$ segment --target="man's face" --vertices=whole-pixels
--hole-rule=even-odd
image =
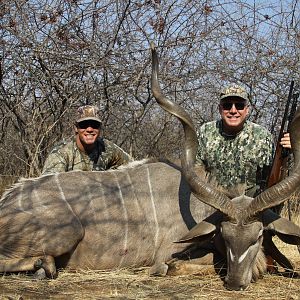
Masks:
[[[223,127],[225,132],[230,133],[235,133],[240,131],[243,127],[243,125],[249,112],[249,108],[247,104],[246,105],[246,101],[240,98],[227,98],[223,100],[222,101],[219,106],[219,110],[221,117],[223,121]]]
[[[77,138],[83,146],[89,145],[93,145],[96,141],[100,134],[100,123],[96,121],[92,120],[84,120],[86,121],[79,122],[76,127],[77,137]]]

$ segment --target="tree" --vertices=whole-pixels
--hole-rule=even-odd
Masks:
[[[106,137],[114,141],[138,159],[148,156],[164,156],[175,158],[179,157],[181,129],[177,121],[162,112],[153,101],[149,86],[150,70],[149,42],[153,41],[158,45],[161,61],[161,79],[165,92],[188,110],[197,125],[217,117],[217,106],[220,89],[229,82],[236,82],[247,87],[251,94],[251,119],[271,129],[278,127],[284,108],[291,79],[299,83],[299,5],[297,1],[278,1],[267,4],[263,1],[232,0],[227,2],[218,0],[192,1],[160,0],[145,1],[135,0],[40,0],[0,0],[1,27],[0,40],[1,45],[0,96],[0,122],[1,128],[0,157],[1,175],[38,176],[47,154],[58,140],[72,135],[73,116],[78,106],[85,104],[94,104],[101,108]]]

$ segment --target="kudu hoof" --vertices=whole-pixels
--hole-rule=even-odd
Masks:
[[[168,269],[168,265],[164,263],[160,263],[162,264],[158,264],[151,267],[149,271],[150,276],[166,276]]]
[[[46,278],[47,277],[46,274],[45,270],[42,268],[39,269],[34,273],[33,278],[34,279],[38,280],[42,280]]]

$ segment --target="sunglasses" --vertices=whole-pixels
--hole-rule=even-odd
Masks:
[[[232,106],[235,105],[235,108],[238,110],[244,110],[245,106],[246,106],[246,104],[242,102],[224,102],[226,103],[222,103],[221,105],[224,110],[231,110]]]
[[[84,120],[86,121],[82,121],[77,124],[77,127],[80,129],[88,129],[86,128],[90,127],[94,129],[99,129],[101,125],[102,124],[98,122],[93,120]]]

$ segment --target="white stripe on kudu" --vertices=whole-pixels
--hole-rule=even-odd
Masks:
[[[62,188],[59,181],[59,177],[58,179],[60,173],[56,173],[54,176],[55,183],[57,184],[59,193],[61,197],[61,199],[65,202],[67,206],[70,210],[71,211],[73,212],[73,210],[69,203],[68,202],[66,198]]]
[[[114,175],[115,179],[118,189],[119,193],[119,197],[121,202],[124,214],[125,225],[124,240],[124,244],[123,248],[124,252],[127,248],[128,246],[128,223],[129,223],[127,210],[125,204],[121,188],[119,183],[118,178],[116,175],[116,173],[111,173]],[[122,265],[123,261],[125,257],[124,255],[120,257],[122,258],[121,259],[118,267],[120,268]]]
[[[132,190],[133,198],[132,200],[135,202],[134,209],[135,212],[139,215],[141,211],[142,211],[141,206],[138,200],[134,186],[129,172],[127,171],[129,170],[125,170],[127,178],[127,179]],[[142,243],[137,243],[137,247],[135,253],[135,262],[132,264],[135,265],[138,263],[141,253],[143,256],[143,248]]]

